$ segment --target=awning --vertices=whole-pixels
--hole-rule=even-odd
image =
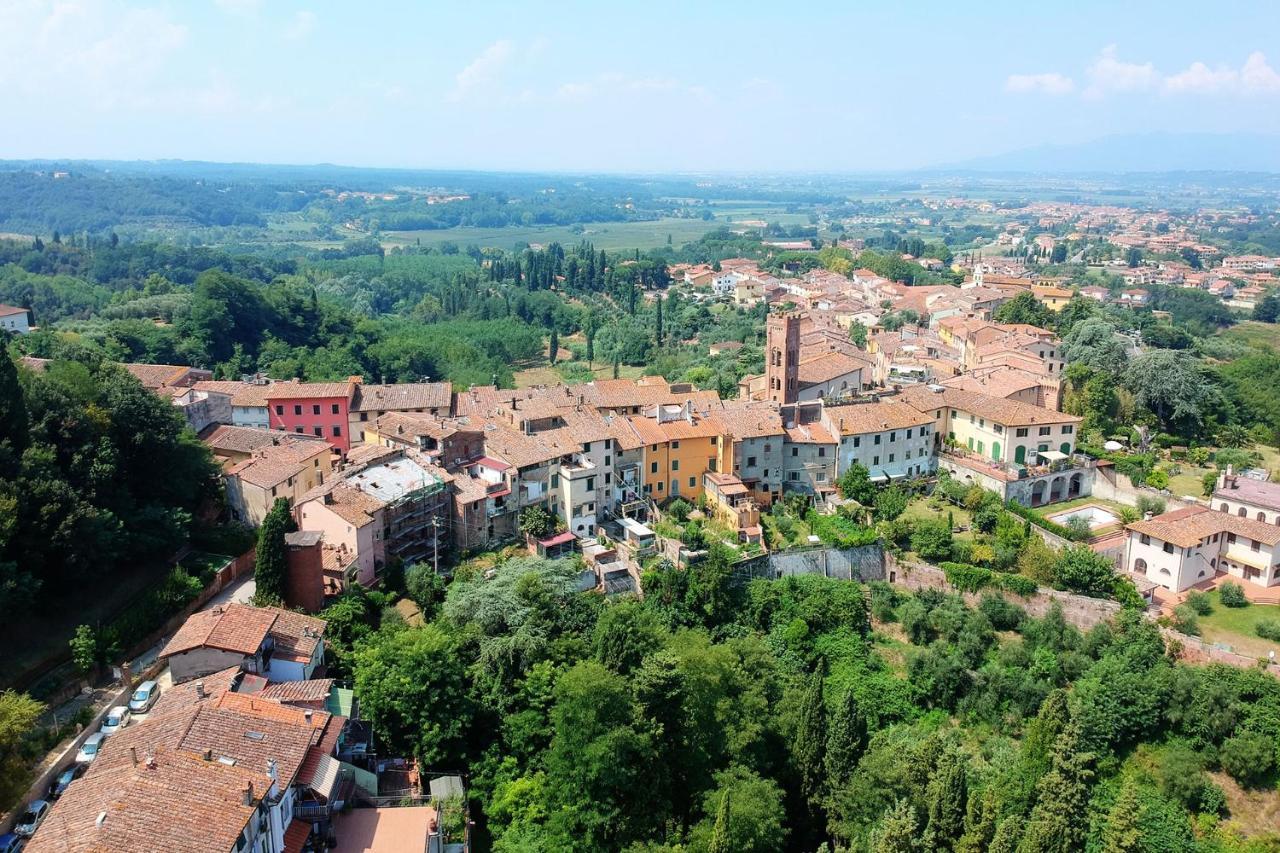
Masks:
[[[1057,451],[1050,450],[1048,451],[1038,451],[1038,455],[1040,458],[1050,462],[1064,460],[1068,458],[1067,454]]]

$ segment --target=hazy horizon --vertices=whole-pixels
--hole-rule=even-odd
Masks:
[[[1068,16],[1010,1],[967,8],[902,9],[881,2],[854,9],[826,2],[791,11],[751,4],[686,6],[668,2],[616,8],[498,4],[483,11],[391,3],[372,12],[340,4],[220,0],[178,5],[167,2],[0,0],[0,104],[9,125],[0,141],[0,158],[343,165],[365,168],[543,172],[860,174],[928,169],[1045,145],[1070,145],[1138,133],[1280,134],[1280,55],[1265,36],[1280,26],[1280,7],[1249,3],[1081,4]]]

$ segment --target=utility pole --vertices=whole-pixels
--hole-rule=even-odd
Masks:
[[[438,565],[438,534],[440,523],[439,517],[434,514],[430,522],[433,529],[433,572],[437,575],[439,574]]]

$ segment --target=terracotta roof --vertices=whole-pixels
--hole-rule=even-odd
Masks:
[[[328,455],[330,451],[328,443],[320,440],[307,442],[289,441],[262,447],[254,451],[252,456],[239,462],[226,472],[228,476],[235,476],[243,481],[264,489],[268,489],[299,475],[309,467],[313,467],[315,458]]]
[[[229,690],[233,690],[240,681],[244,674],[239,666],[231,666],[226,669],[204,676],[199,679],[172,685],[169,689],[163,691],[153,707],[151,714],[163,714],[195,705]],[[197,684],[203,691],[203,695],[197,688]]]
[[[827,407],[825,412],[829,422],[839,430],[841,435],[857,435],[916,427],[933,423],[932,417],[899,400],[889,399],[878,401]]]
[[[371,385],[357,384],[352,396],[351,411],[383,411],[425,409],[450,409],[452,392],[450,383],[445,382],[411,383],[387,385]]]
[[[0,316],[9,316],[19,314],[27,314],[27,309],[19,307],[4,304],[0,304]]]
[[[34,372],[43,372],[53,360],[49,359],[39,358],[31,356],[22,356],[20,359],[21,364]]]
[[[318,398],[350,398],[355,383],[345,382],[321,383],[305,383],[294,380],[285,382],[277,382],[269,386],[266,396],[267,401],[278,399]]]
[[[845,353],[831,351],[808,357],[798,364],[797,374],[799,382],[807,385],[820,384],[866,368],[868,362]]]
[[[326,626],[324,620],[277,608],[265,607],[260,608],[233,602],[226,606],[198,612],[190,616],[160,653],[159,657],[164,658],[197,648],[207,647],[247,655],[255,655],[269,634],[275,641],[275,654],[310,658]]]
[[[83,778],[68,788],[25,849],[34,853],[64,853],[156,850],[206,851],[220,853],[232,850],[271,783],[263,764],[246,765],[209,761],[170,745],[155,745],[139,751],[141,760],[136,765],[130,760],[110,766],[95,761]],[[247,806],[244,791],[251,785],[253,794]],[[146,728],[147,722],[125,731]]]
[[[769,436],[782,436],[784,431],[779,410],[771,405],[741,401],[726,401],[723,408],[712,413],[709,417],[719,423],[723,432],[738,440]]]
[[[252,408],[263,408],[267,406],[267,396],[272,384],[270,382],[259,384],[230,380],[203,380],[195,383],[192,387],[199,391],[229,395],[233,406]]]
[[[258,694],[263,698],[275,700],[286,704],[320,702],[325,702],[333,686],[333,679],[310,679],[308,680],[281,682],[270,684]]]
[[[918,409],[926,412],[944,408],[952,408],[974,414],[1001,425],[1010,426],[1060,424],[1075,424],[1081,421],[1080,417],[1065,414],[1041,407],[974,391],[943,387],[941,391],[935,391],[933,387],[917,386],[904,391],[901,396],[904,401]]]
[[[158,364],[126,363],[121,365],[145,386],[150,389],[156,389],[182,380],[192,370],[190,366]]]
[[[1216,533],[1231,533],[1257,541],[1270,546],[1280,543],[1280,526],[1212,510],[1198,505],[1165,513],[1148,520],[1139,521],[1127,525],[1127,529],[1181,547],[1192,547]]]

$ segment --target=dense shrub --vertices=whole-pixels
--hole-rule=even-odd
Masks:
[[[1227,607],[1236,608],[1242,608],[1248,606],[1249,602],[1242,587],[1238,584],[1231,581],[1224,581],[1219,588],[1219,594],[1222,604]]]
[[[1200,616],[1208,615],[1212,609],[1211,603],[1208,595],[1199,591],[1191,591],[1187,596],[1184,604]]]
[[[1268,619],[1258,622],[1255,626],[1255,633],[1262,638],[1275,641],[1280,642],[1280,620]]]

